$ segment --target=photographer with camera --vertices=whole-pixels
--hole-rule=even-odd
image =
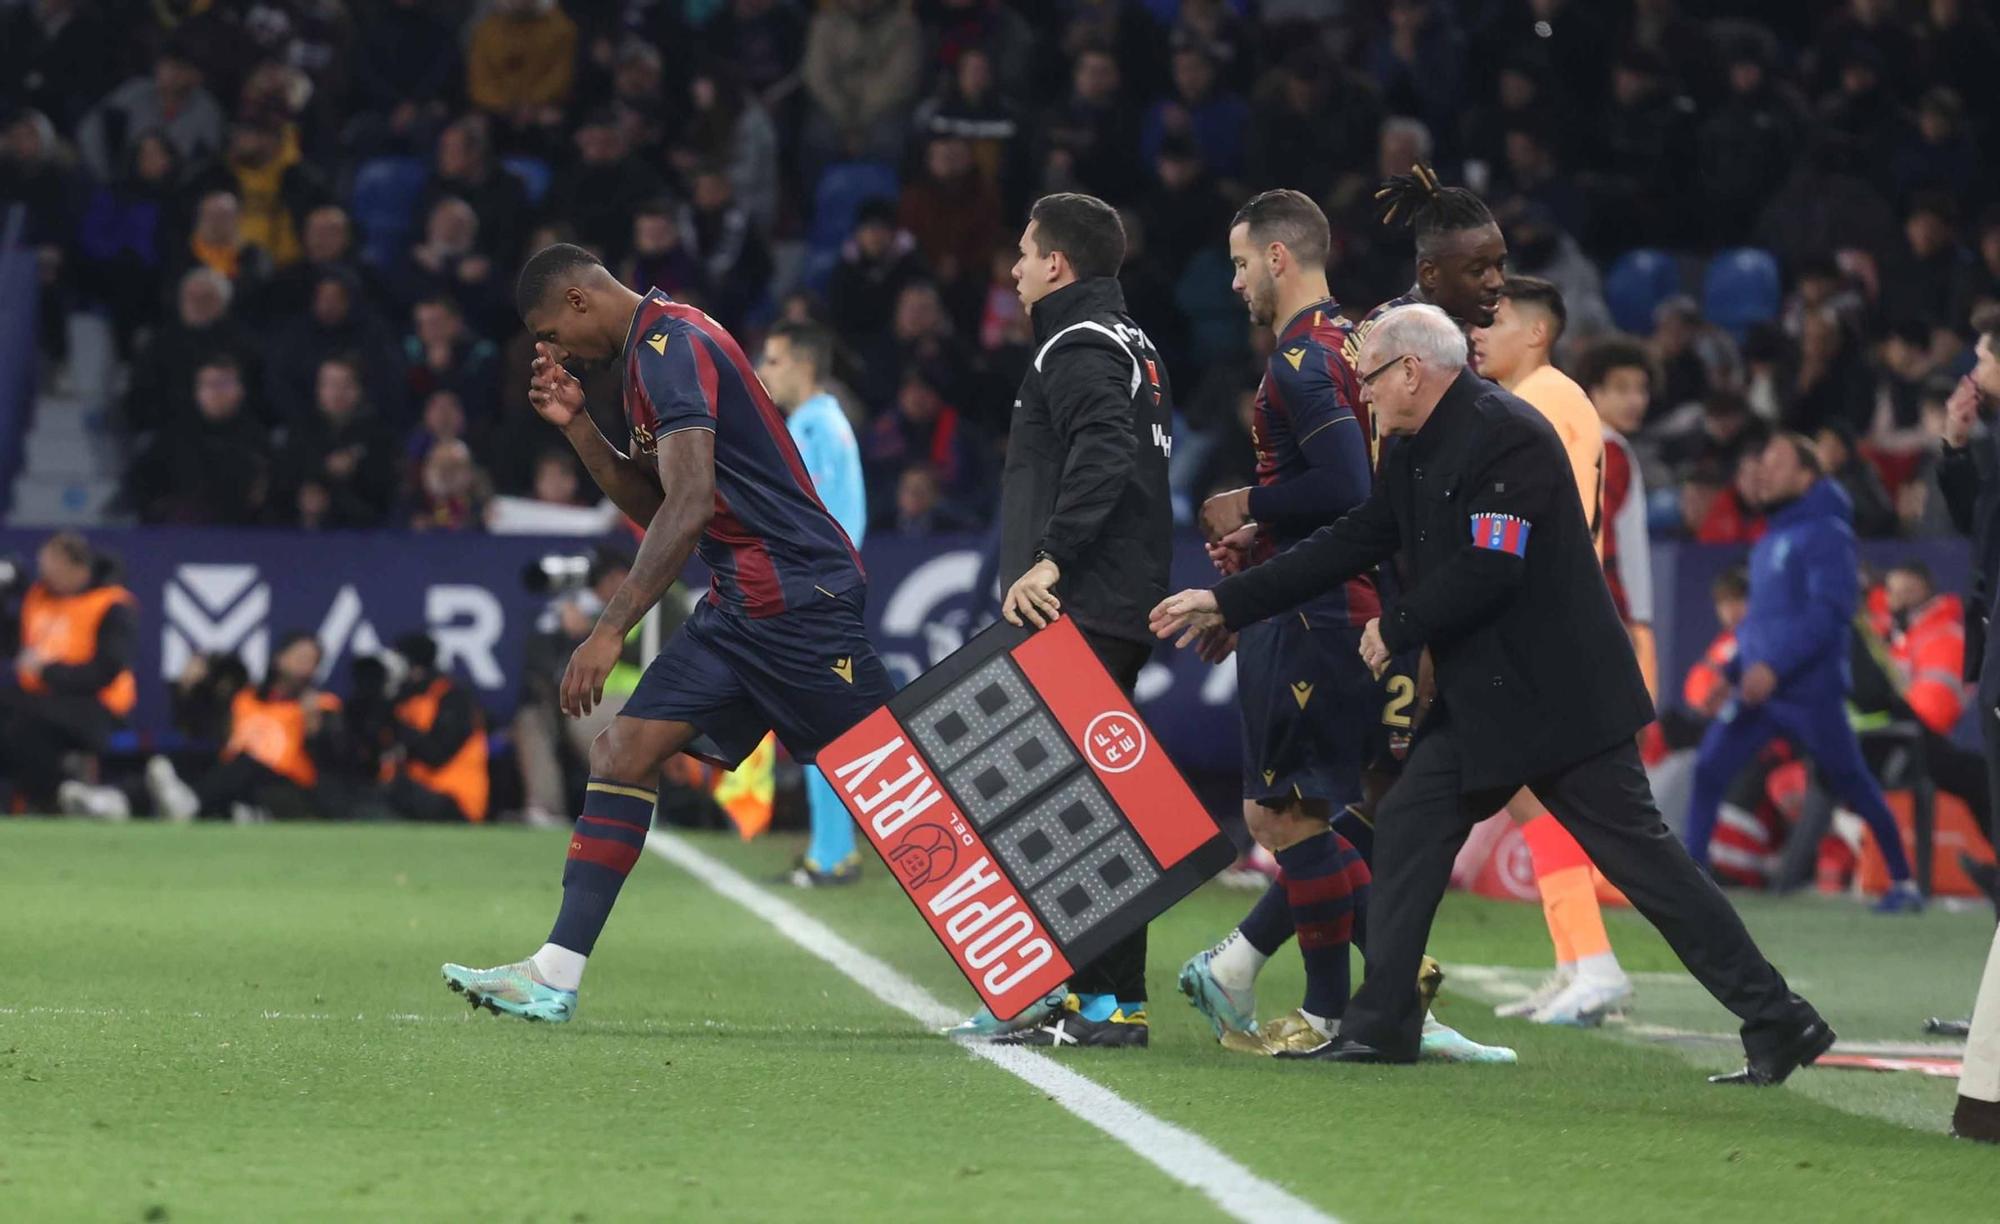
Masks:
[[[82,535],[64,531],[48,539],[38,551],[36,577],[20,594],[13,685],[0,687],[0,775],[12,784],[16,801],[31,810],[52,811],[69,754],[101,752],[110,733],[122,725],[137,701],[137,684],[131,668],[136,639],[136,600],[117,580],[115,562],[94,552]],[[25,575],[9,563],[0,574],[0,587],[12,595]]]
[[[549,556],[530,566],[523,577],[527,590],[554,595],[542,610],[525,650],[523,688],[512,727],[523,788],[524,821],[539,827],[567,827],[571,821],[558,815],[573,808],[567,780],[576,765],[587,761],[590,742],[614,720],[641,674],[637,628],[628,636],[623,657],[606,680],[603,702],[582,718],[564,719],[557,705],[557,683],[575,648],[590,635],[600,612],[625,579],[631,564],[631,554],[606,546],[587,556]],[[662,601],[662,616],[671,614],[672,601]]]

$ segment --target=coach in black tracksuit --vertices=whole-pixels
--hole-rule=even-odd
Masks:
[[[1385,462],[1369,502],[1277,557],[1204,591],[1184,592],[1165,602],[1152,619],[1162,634],[1221,621],[1233,629],[1279,614],[1400,553],[1410,581],[1393,610],[1363,633],[1363,658],[1379,670],[1394,653],[1429,647],[1439,691],[1400,778],[1379,809],[1369,913],[1368,972],[1333,1041],[1307,1055],[1335,1061],[1415,1061],[1424,1011],[1412,983],[1456,854],[1474,824],[1501,809],[1517,788],[1528,785],[1668,941],[1693,975],[1741,1020],[1749,1066],[1717,1082],[1774,1083],[1831,1047],[1833,1032],[1763,957],[1727,901],[1666,828],[1654,804],[1634,739],[1653,712],[1627,636],[1607,590],[1560,441],[1534,408],[1465,368],[1466,344],[1457,326],[1437,308],[1415,304],[1388,313],[1370,330],[1359,359],[1364,397],[1382,430],[1406,437]]]
[[[1032,208],[1014,273],[1021,299],[1032,315],[1036,348],[1013,411],[1002,493],[1001,580],[1008,587],[1001,612],[1010,622],[1040,627],[1060,613],[1070,615],[1128,696],[1153,646],[1146,619],[1152,606],[1166,594],[1172,547],[1172,518],[1168,477],[1173,402],[1160,356],[1127,314],[1117,275],[1124,253],[1124,232],[1115,209],[1093,197],[1065,193],[1042,198]],[[1124,1004],[1144,1003],[1144,928],[1078,971],[1069,987],[1077,996],[1109,996]],[[1059,1038],[1061,1044],[1145,1045],[1145,1025],[1102,1023],[1070,1016]],[[1047,1029],[1016,1036],[1030,1044],[1049,1044]]]

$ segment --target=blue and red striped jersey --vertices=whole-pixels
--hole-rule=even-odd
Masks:
[[[733,606],[751,617],[767,617],[855,587],[865,580],[860,561],[844,531],[821,503],[784,420],[734,338],[708,315],[653,289],[636,310],[625,347],[625,402],[633,455],[654,456],[661,437],[697,427],[714,432],[715,511],[696,548],[712,574],[710,603]]]
[[[1288,486],[1297,481],[1311,481],[1321,496],[1339,504],[1324,517],[1325,523],[1366,500],[1370,490],[1372,467],[1372,430],[1346,344],[1355,329],[1334,300],[1327,299],[1301,310],[1282,326],[1256,395],[1252,435],[1256,453],[1256,478],[1261,489]],[[1374,580],[1362,575],[1304,605],[1301,610],[1310,627],[1361,626],[1381,612]],[[1324,521],[1289,520],[1266,523],[1254,556],[1257,560],[1301,541]],[[1262,496],[1253,494],[1253,510]]]

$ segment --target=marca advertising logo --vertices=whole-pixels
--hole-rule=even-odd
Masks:
[[[273,588],[254,564],[199,564],[180,564],[164,584],[160,671],[163,679],[177,679],[195,654],[230,653],[239,656],[252,675],[263,675],[269,660],[273,623],[313,625],[324,656],[320,678],[325,679],[346,659],[381,652],[386,639],[369,617],[360,584],[345,581],[326,604],[304,591],[278,591],[283,606],[274,611]],[[509,682],[496,654],[507,622],[501,601],[483,585],[439,583],[423,587],[420,625],[436,640],[441,668],[460,671],[476,686],[490,691],[505,688]],[[392,600],[386,585],[369,593],[378,604]],[[406,627],[400,621],[391,623],[390,639]]]
[[[882,708],[821,751],[819,763],[930,926],[997,1016],[1011,1017],[1067,979],[1072,970],[1051,937],[893,717]]]

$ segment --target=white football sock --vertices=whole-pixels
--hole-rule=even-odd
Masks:
[[[535,976],[544,984],[557,989],[572,991],[578,990],[587,961],[586,955],[549,943],[544,945],[529,959]]]
[[[1299,1013],[1307,1022],[1321,1037],[1331,1039],[1338,1022],[1330,1018],[1318,1016],[1301,1009]]]
[[[1269,958],[1252,946],[1239,930],[1233,930],[1210,956],[1209,969],[1216,980],[1225,990],[1238,991],[1253,989],[1258,973]]]
[[[1626,976],[1613,952],[1606,952],[1579,958],[1574,967],[1575,978],[1596,982],[1616,982],[1624,980]]]

